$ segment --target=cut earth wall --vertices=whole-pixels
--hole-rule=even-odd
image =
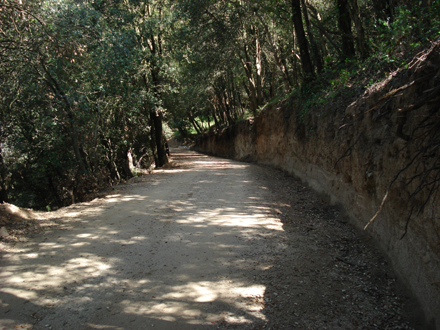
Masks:
[[[307,111],[290,101],[286,101],[276,106],[267,106],[255,119],[245,120],[225,129],[200,136],[194,148],[198,151],[224,157],[270,165],[279,168],[300,178],[315,190],[328,196],[332,203],[341,204],[354,225],[362,230],[380,208],[382,210],[366,230],[389,258],[399,278],[403,280],[420,302],[430,328],[440,329],[440,205],[437,191],[432,194],[435,184],[429,185],[422,182],[433,182],[440,177],[437,160],[439,159],[440,125],[438,96],[434,95],[430,100],[427,94],[439,91],[440,71],[440,46],[438,44],[410,64],[409,68],[392,75],[387,79],[367,89],[362,96],[349,104],[339,104],[337,109],[318,108]],[[422,106],[420,100],[426,101]]]

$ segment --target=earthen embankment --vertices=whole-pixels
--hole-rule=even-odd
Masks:
[[[436,44],[430,49],[418,55],[406,68],[391,75],[386,79],[366,89],[362,95],[349,101],[340,97],[325,105],[308,109],[294,101],[287,100],[278,105],[267,106],[258,117],[238,123],[232,127],[200,137],[195,149],[210,154],[271,165],[298,176],[316,190],[329,196],[332,202],[341,204],[354,225],[362,230],[369,223],[367,230],[390,259],[395,270],[420,301],[429,324],[434,328],[440,329],[440,204],[438,199],[440,174],[440,105],[439,101],[440,63],[440,45]]]

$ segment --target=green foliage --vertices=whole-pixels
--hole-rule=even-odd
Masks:
[[[371,43],[376,47],[377,53],[380,57],[379,65],[388,65],[396,67],[404,66],[407,59],[412,57],[419,49],[427,44],[440,38],[440,5],[439,1],[434,1],[430,8],[421,8],[417,6],[411,7],[406,6],[396,7],[394,19],[392,22],[379,19],[375,27],[376,33],[372,35]]]
[[[87,2],[63,1],[43,1],[39,7],[21,7],[20,3],[9,0],[0,9],[9,9],[9,15],[0,15],[4,27],[3,36],[9,38],[10,45],[0,44],[0,58],[2,102],[8,106],[0,109],[7,125],[3,127],[0,143],[5,159],[9,200],[21,206],[34,207],[56,206],[65,205],[81,197],[83,181],[91,176],[98,177],[107,171],[114,181],[130,174],[120,160],[140,138],[148,145],[149,124],[148,107],[157,106],[158,101],[150,87],[138,83],[146,64],[145,59],[152,59],[151,55],[138,45],[138,34],[130,23],[134,16],[115,4],[108,3],[106,7],[92,7]],[[149,153],[145,146],[136,150],[138,159]],[[105,15],[112,13],[110,19]]]
[[[351,73],[346,69],[342,69],[339,73],[339,77],[336,79],[330,81],[331,86],[335,89],[338,89],[346,86],[351,77]]]
[[[419,48],[440,37],[440,1],[431,1],[430,7],[422,8],[414,4],[392,8],[392,18],[376,8],[368,1],[359,2],[363,26],[372,49],[370,58],[362,60],[352,56],[347,62],[340,50],[343,37],[338,30],[336,1],[309,0],[303,10],[308,45],[314,47],[313,68],[317,72],[320,58],[324,69],[310,85],[305,84],[298,41],[294,36],[291,3],[284,1],[157,0],[145,2],[133,1],[106,1],[46,0],[36,3],[5,0],[0,3],[0,116],[1,186],[7,186],[10,201],[19,205],[42,208],[66,205],[86,193],[85,180],[118,181],[131,175],[127,165],[127,152],[131,151],[136,165],[148,167],[157,158],[161,140],[155,134],[162,126],[162,118],[167,122],[161,134],[169,138],[176,132],[184,139],[214,127],[218,129],[258,114],[267,104],[274,104],[289,97],[301,103],[300,120],[305,123],[316,107],[328,104],[339,96],[348,96],[353,86],[369,86],[389,72],[405,65],[407,61]]]

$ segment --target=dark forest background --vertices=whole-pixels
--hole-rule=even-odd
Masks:
[[[249,0],[222,1],[214,0],[158,0],[154,1],[120,0],[52,0],[32,1],[0,0],[0,203],[6,201],[19,206],[49,210],[83,200],[91,193],[139,174],[152,166],[160,167],[168,163],[165,141],[173,136],[177,139],[187,140],[197,134],[231,125],[244,118],[255,116],[268,104],[295,97],[309,100],[310,104],[325,102],[355,80],[365,88],[402,67],[421,49],[440,38],[440,2],[433,0]]]

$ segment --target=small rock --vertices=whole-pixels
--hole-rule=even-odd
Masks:
[[[6,227],[1,227],[0,230],[0,236],[1,238],[8,237],[9,235],[8,231],[7,231]]]

